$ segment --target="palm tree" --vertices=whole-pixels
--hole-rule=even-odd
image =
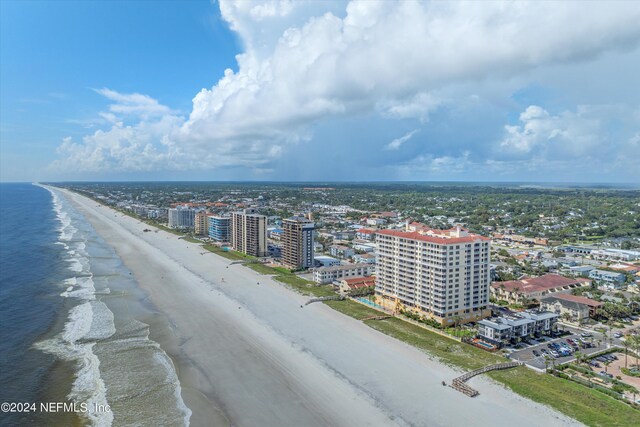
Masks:
[[[640,368],[638,361],[638,354],[640,350],[640,337],[639,335],[635,335],[633,336],[629,336],[625,342],[625,344],[628,340],[629,344],[629,345],[635,353],[636,363],[636,369]]]
[[[627,336],[624,341],[625,353],[625,369],[629,368],[628,367],[628,344],[629,336]]]
[[[579,365],[584,361],[583,358],[583,353],[579,351],[576,351],[575,354],[576,360],[578,365]]]

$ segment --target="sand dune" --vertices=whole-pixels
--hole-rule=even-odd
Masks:
[[[575,421],[549,408],[522,398],[485,378],[474,379],[473,384],[482,394],[473,400],[440,383],[453,378],[458,372],[428,357],[425,353],[374,330],[321,304],[313,304],[301,309],[300,305],[307,299],[265,276],[238,265],[228,267],[229,261],[166,232],[143,232],[147,225],[76,194],[63,191],[86,216],[100,235],[114,247],[154,305],[170,321],[170,331],[156,331],[158,340],[177,365],[185,402],[193,410],[192,425],[279,426],[360,426],[409,425],[424,426],[579,425]]]

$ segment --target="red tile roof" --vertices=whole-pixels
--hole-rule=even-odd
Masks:
[[[377,232],[379,234],[386,235],[408,239],[428,242],[442,244],[467,243],[473,242],[477,240],[490,241],[490,239],[486,237],[474,234],[470,234],[464,237],[452,237],[450,238],[425,235],[418,232],[408,232],[393,230],[382,230]]]
[[[375,278],[372,276],[365,277],[358,277],[347,279],[343,279],[343,280],[349,288],[356,289],[365,287],[374,286],[375,284]]]
[[[588,279],[580,278],[581,279],[569,278],[554,274],[547,274],[540,277],[501,282],[493,282],[492,287],[497,289],[504,287],[506,291],[513,292],[517,289],[524,293],[532,293],[573,285],[580,285],[586,282],[592,282]]]

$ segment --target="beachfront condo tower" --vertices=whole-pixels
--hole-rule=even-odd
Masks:
[[[209,237],[214,240],[218,242],[230,242],[231,234],[231,217],[224,217],[220,216],[210,215],[208,220],[209,222]]]
[[[281,239],[282,249],[282,262],[289,268],[294,270],[303,269],[314,267],[314,223],[305,217],[297,216],[282,220],[282,230],[283,230]]]
[[[193,229],[195,224],[195,217],[196,213],[195,210],[186,206],[179,205],[174,208],[168,209],[168,225],[170,228],[181,229]]]
[[[208,213],[205,211],[200,211],[195,214],[195,231],[194,229],[196,235],[208,235]]]
[[[251,256],[262,257],[267,255],[267,240],[266,231],[267,217],[263,215],[257,214],[255,209],[245,209],[242,211],[232,213],[231,222],[231,244],[233,249]]]
[[[448,230],[437,230],[422,226],[418,231],[381,230],[377,232],[376,239],[378,245],[377,258],[376,299],[380,304],[395,311],[402,310],[409,311],[433,319],[446,326],[479,320],[490,315],[489,302],[489,292],[490,278],[489,271],[490,249],[490,238],[471,233],[459,227]]]

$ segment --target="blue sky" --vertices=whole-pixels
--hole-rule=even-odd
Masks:
[[[636,2],[595,3],[585,8],[576,3],[536,2],[466,4],[449,2],[326,2],[277,0],[232,2],[186,1],[37,2],[0,1],[0,180],[5,181],[63,180],[383,180],[640,182],[640,25],[640,7]]]

